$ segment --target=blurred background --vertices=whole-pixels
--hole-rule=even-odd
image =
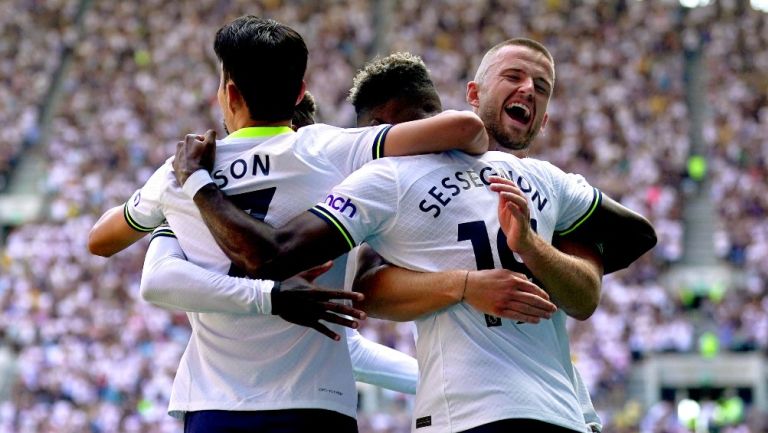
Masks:
[[[175,149],[175,142],[187,133],[222,127],[215,95],[219,77],[212,45],[214,32],[228,20],[247,13],[275,18],[296,28],[305,37],[311,54],[307,82],[320,107],[319,120],[339,126],[353,126],[354,110],[345,100],[355,70],[375,55],[407,50],[424,57],[447,108],[467,109],[464,89],[485,50],[511,36],[527,36],[547,44],[556,59],[557,81],[546,131],[534,144],[534,155],[585,177],[594,185],[651,220],[660,236],[658,246],[627,270],[605,277],[600,308],[588,321],[569,323],[573,356],[609,433],[768,432],[768,221],[768,2],[755,0],[392,0],[202,0],[186,1],[0,0],[0,432],[180,432],[181,425],[165,413],[173,376],[190,331],[185,314],[156,308],[139,299],[138,288],[145,241],[109,259],[89,255],[85,247],[89,228],[104,210],[123,203]],[[360,433],[409,432],[411,397],[360,385]],[[361,332],[369,338],[412,354],[411,325],[369,320]]]

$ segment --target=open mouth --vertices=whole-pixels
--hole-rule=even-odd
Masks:
[[[504,109],[507,115],[514,120],[520,123],[527,125],[531,117],[531,113],[530,109],[526,106],[522,104],[518,103],[514,103],[505,107]]]

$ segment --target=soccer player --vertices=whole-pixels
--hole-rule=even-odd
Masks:
[[[185,311],[233,314],[251,314],[255,281],[212,272],[188,262],[172,230],[166,225],[155,230],[146,256],[141,284],[141,295],[147,301],[166,308],[181,309]],[[360,97],[353,100],[358,116],[359,126],[414,120],[433,116],[442,111],[441,103],[425,66],[420,58],[406,53],[398,53],[369,63],[357,74],[352,92]],[[392,349],[366,340],[355,330],[347,329],[347,340],[356,380],[411,394],[415,393],[417,377],[416,363],[414,359]],[[295,109],[292,123],[295,128],[314,124],[315,103],[308,91]]]
[[[323,125],[308,126],[295,133],[289,126],[294,107],[304,92],[303,77],[308,53],[302,39],[293,29],[273,21],[247,16],[235,20],[218,30],[214,47],[223,68],[218,97],[230,135],[222,141],[215,175],[232,198],[244,204],[249,215],[279,225],[323,197],[323,192],[365,163],[379,157],[458,148],[477,153],[487,149],[487,136],[480,120],[470,112],[445,112],[428,119],[400,125],[347,130]],[[250,311],[251,315],[189,313],[193,332],[175,379],[170,410],[175,415],[185,414],[185,431],[288,431],[292,432],[313,431],[319,426],[337,432],[355,431],[356,395],[347,347],[308,329],[285,321],[307,325],[338,339],[337,324],[354,327],[357,323],[333,312],[364,318],[357,309],[326,301],[337,298],[358,300],[362,297],[351,292],[289,290],[291,285],[260,281],[251,283]],[[191,202],[177,186],[169,161],[127,202],[116,231],[124,234],[116,245],[107,245],[106,251],[120,249],[167,220],[189,260],[217,273],[237,275],[238,271],[217,247]],[[115,218],[107,215],[94,230],[93,239],[103,238]],[[331,329],[319,322],[319,318],[331,324]]]
[[[588,317],[597,305],[603,260],[597,251],[573,246],[582,257],[557,251],[550,243],[553,237],[579,232],[593,220],[609,223],[592,228],[591,238],[608,243],[607,236],[623,216],[601,205],[601,194],[577,176],[567,175],[548,163],[527,158],[519,159],[507,153],[492,152],[477,158],[455,153],[376,161],[350,176],[313,209],[275,231],[235,213],[212,183],[188,190],[226,252],[250,273],[279,279],[348,250],[357,243],[365,240],[390,263],[421,271],[476,267],[481,270],[501,266],[534,278],[561,307],[551,320],[533,324],[522,324],[482,314],[462,302],[419,318],[417,351],[421,373],[413,427],[419,431],[465,431],[478,432],[525,431],[550,432],[587,430],[573,383],[574,379],[564,323],[565,313],[580,318]],[[494,143],[504,150],[525,151],[538,131],[546,124],[546,109],[554,84],[554,62],[547,49],[532,40],[513,39],[495,47],[486,54],[475,80],[468,85],[468,101],[482,117]],[[198,154],[212,151],[211,143],[188,139],[174,163],[180,183],[200,166]],[[643,252],[656,243],[652,228],[641,233],[641,246],[631,250]],[[631,215],[638,227],[648,224],[642,217]],[[521,277],[517,284],[536,286]],[[631,253],[620,258],[631,263]],[[498,216],[488,211],[498,206]],[[614,260],[612,267],[627,263]]]

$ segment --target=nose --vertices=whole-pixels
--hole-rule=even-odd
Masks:
[[[521,82],[521,84],[519,90],[527,96],[532,96],[534,92],[534,87],[533,78],[529,76],[526,76]]]

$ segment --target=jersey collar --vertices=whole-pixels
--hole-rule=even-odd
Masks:
[[[287,133],[294,133],[293,129],[287,126],[268,126],[266,127],[248,127],[242,128],[232,133],[226,137],[227,139],[242,138],[253,138],[270,137]]]

